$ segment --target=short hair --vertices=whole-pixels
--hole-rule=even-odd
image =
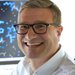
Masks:
[[[50,9],[53,15],[53,22],[56,23],[56,26],[60,26],[61,24],[61,12],[57,5],[52,2],[53,1],[47,0],[28,0],[30,1],[26,1],[21,7],[19,12],[21,13],[25,8],[46,8]]]

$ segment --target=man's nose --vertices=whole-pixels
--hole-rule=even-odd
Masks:
[[[34,38],[35,38],[36,33],[35,33],[32,28],[31,26],[28,30],[27,34],[25,36],[26,39],[30,40]]]

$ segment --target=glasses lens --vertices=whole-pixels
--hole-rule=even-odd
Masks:
[[[15,28],[18,34],[26,34],[29,28],[28,25],[15,25]]]
[[[37,24],[33,26],[35,32],[38,33],[45,33],[46,31],[47,26],[44,24]]]

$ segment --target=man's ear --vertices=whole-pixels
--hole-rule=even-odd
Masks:
[[[57,35],[59,38],[63,30],[63,28],[64,27],[61,26],[57,27]]]

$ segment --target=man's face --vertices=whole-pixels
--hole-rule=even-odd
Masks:
[[[36,34],[30,26],[30,28],[27,33],[23,35],[17,34],[18,45],[19,47],[25,55],[29,58],[38,58],[46,56],[46,57],[51,56],[57,51],[58,47],[58,43],[62,29],[62,27],[60,27],[48,26],[47,31],[46,33],[42,34]],[[41,23],[39,22],[44,23],[53,23],[53,17],[52,13],[49,9],[43,8],[27,8],[23,10],[19,15],[19,23],[32,24]]]

